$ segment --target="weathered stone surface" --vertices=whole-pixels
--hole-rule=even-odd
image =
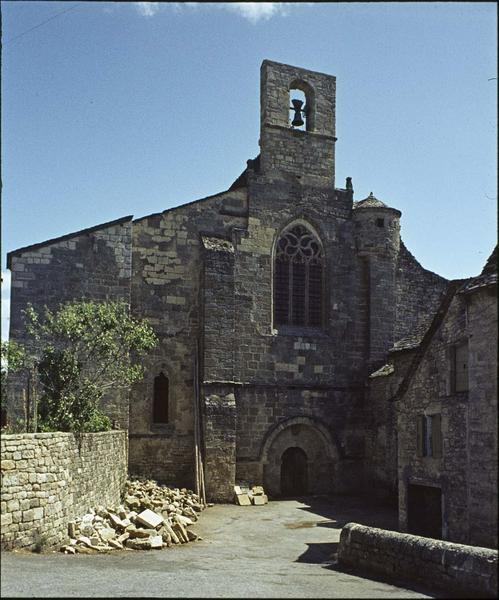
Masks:
[[[79,539],[78,545],[86,545],[101,552],[125,547],[129,549],[144,549],[155,548],[188,542],[199,538],[186,529],[195,521],[184,514],[184,512],[198,518],[192,507],[197,506],[201,510],[197,496],[193,495],[189,490],[159,486],[153,480],[127,480],[125,497],[132,499],[131,504],[141,509],[147,504],[166,507],[161,517],[149,509],[145,509],[139,514],[122,506],[97,507],[88,509],[86,513],[68,524],[68,530]],[[159,522],[156,527],[140,526],[145,522],[152,524]],[[127,493],[133,489],[133,494]],[[124,503],[128,506],[127,499]],[[123,518],[117,516],[119,513]]]
[[[116,531],[112,528],[109,527],[105,527],[99,530],[99,534],[100,538],[104,541],[108,541],[116,537]]]
[[[131,530],[126,533],[129,533],[129,537],[130,539],[135,538],[148,538],[157,533],[155,529],[149,529],[138,528]]]
[[[77,539],[77,543],[83,544],[87,546],[92,546],[92,544],[90,538],[84,535],[79,535]]]
[[[146,527],[153,528],[159,527],[163,522],[164,520],[162,516],[148,509],[146,509],[137,515],[136,522],[140,523]]]
[[[151,549],[151,537],[145,538],[138,538],[130,539],[126,540],[125,544],[127,548],[130,548],[136,550],[147,550]]]
[[[338,551],[338,564],[363,572],[373,572],[383,576],[394,577],[412,582],[431,584],[448,592],[456,592],[461,595],[469,593],[471,597],[497,597],[498,589],[497,577],[498,557],[497,550],[468,546],[370,527],[354,523],[349,523],[342,529]]]
[[[163,546],[163,540],[161,535],[155,535],[157,536],[152,536],[150,539],[150,545],[151,549],[161,549]]]
[[[256,495],[252,497],[252,503],[255,505],[263,505],[268,503],[268,499],[266,495],[264,494],[260,494],[262,495]]]
[[[249,494],[240,494],[235,497],[235,499],[237,504],[241,506],[247,506],[251,505],[251,501],[248,495]]]
[[[109,514],[109,519],[113,527],[118,528],[122,528],[124,529],[128,524],[129,526],[130,522],[124,523],[122,519],[113,513],[111,511]]]
[[[88,524],[87,537],[94,535],[93,521],[95,516],[87,508],[92,505],[115,504],[119,503],[127,472],[126,431],[110,431],[92,434],[83,433],[77,440],[73,434],[61,432],[13,435],[1,434],[1,459],[6,455],[15,463],[20,465],[18,469],[3,471],[2,486],[2,497],[6,503],[2,505],[2,517],[1,540],[3,549],[21,548],[34,549],[34,534],[41,529],[50,532],[49,545],[59,546],[66,541],[69,533],[70,537],[76,537],[76,529],[69,531],[68,521],[74,523],[76,515],[88,515],[84,522]],[[26,535],[18,535],[20,525]],[[11,472],[18,480],[9,479]]]

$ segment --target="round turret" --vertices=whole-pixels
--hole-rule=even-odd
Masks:
[[[358,202],[354,202],[352,216],[355,226],[355,235],[357,251],[361,253],[392,254],[398,254],[400,243],[400,223],[401,211],[390,207],[375,197],[372,192],[368,197]]]

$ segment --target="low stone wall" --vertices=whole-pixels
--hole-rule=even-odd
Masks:
[[[47,547],[56,546],[67,539],[67,521],[87,511],[90,507],[101,504],[105,506],[119,503],[126,479],[128,451],[126,430],[95,433],[75,434],[61,432],[49,433],[2,435],[1,440],[1,464],[2,484],[1,507],[1,549],[25,548],[32,549],[42,541]]]
[[[491,549],[469,546],[392,531],[369,527],[349,522],[341,531],[338,553],[338,561],[341,566],[402,580],[415,582],[442,589],[448,592],[467,593],[485,597],[497,597],[497,578],[498,552]]]

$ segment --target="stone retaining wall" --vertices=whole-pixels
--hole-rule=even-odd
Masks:
[[[119,503],[127,475],[128,448],[126,431],[75,434],[58,432],[52,433],[1,435],[1,463],[2,485],[1,508],[1,549],[24,548],[33,549],[37,543],[43,542],[48,547],[57,545],[67,538],[67,521],[99,504],[106,505]]]
[[[338,551],[339,565],[394,578],[435,586],[449,592],[467,593],[485,597],[497,597],[497,575],[498,551],[489,549],[463,545],[386,530],[364,526],[354,523],[349,523],[342,529]]]

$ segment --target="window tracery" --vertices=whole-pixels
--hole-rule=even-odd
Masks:
[[[323,285],[324,257],[322,248],[320,243],[314,234],[302,224],[298,224],[284,231],[277,243],[274,268],[274,321],[275,325],[322,326],[323,316]]]

